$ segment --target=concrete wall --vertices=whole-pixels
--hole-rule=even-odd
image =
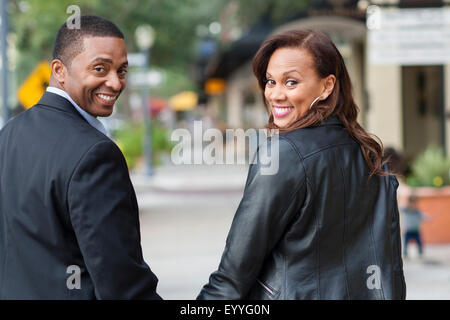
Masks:
[[[366,130],[370,133],[374,134],[380,138],[385,147],[389,146],[403,152],[403,131],[402,98],[401,75],[401,66],[392,65],[372,65],[367,62],[366,69],[366,80],[369,99],[369,103],[366,115],[366,122],[367,120]]]

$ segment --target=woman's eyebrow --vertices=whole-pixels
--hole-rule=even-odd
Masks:
[[[297,74],[301,75],[300,72],[294,69],[287,71],[282,74],[285,75],[290,73],[293,72],[299,73]]]
[[[294,69],[287,71],[282,74],[284,76],[290,73],[295,72],[299,74],[301,76],[300,72]],[[266,70],[266,75],[272,77],[272,75],[268,72]]]

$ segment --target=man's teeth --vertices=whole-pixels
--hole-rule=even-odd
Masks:
[[[100,94],[98,94],[99,97],[105,100],[111,101],[115,99],[117,97],[113,96],[109,96]]]

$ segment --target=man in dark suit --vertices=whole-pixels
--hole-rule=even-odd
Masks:
[[[137,202],[124,157],[118,147],[106,136],[104,127],[96,117],[111,115],[115,102],[126,85],[127,55],[123,34],[112,22],[96,16],[81,16],[81,29],[70,29],[64,24],[58,32],[53,55],[51,80],[46,92],[37,105],[15,117],[0,132],[0,299],[161,299],[156,292],[157,278],[143,259],[142,253]]]

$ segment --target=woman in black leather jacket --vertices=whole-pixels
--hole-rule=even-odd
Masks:
[[[294,30],[270,37],[262,45],[254,58],[253,69],[258,80],[269,117],[268,129],[278,129],[279,133],[269,143],[277,143],[279,154],[278,173],[263,175],[261,163],[251,164],[243,196],[232,223],[218,270],[211,274],[209,281],[200,292],[198,299],[405,299],[406,292],[401,255],[399,219],[396,193],[398,182],[383,160],[383,147],[357,123],[357,107],[352,96],[350,79],[342,57],[332,41],[323,33],[309,30]],[[265,153],[270,146],[262,144],[257,153]]]

